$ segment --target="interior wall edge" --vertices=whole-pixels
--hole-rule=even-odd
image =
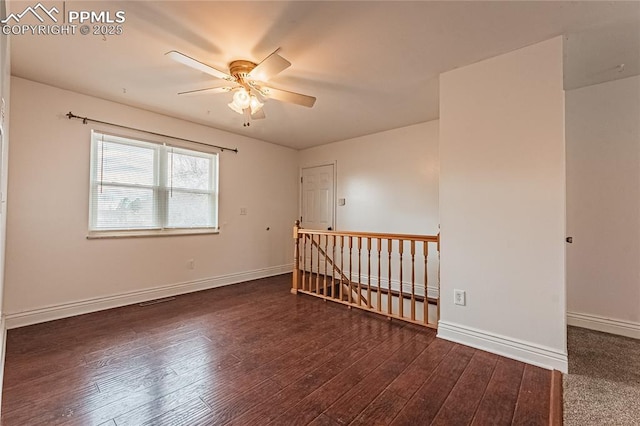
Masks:
[[[6,353],[6,340],[7,332],[6,319],[4,314],[0,314],[0,364],[1,368],[0,369],[0,390],[3,386],[4,372],[5,359]],[[2,402],[2,392],[0,392],[0,407]]]

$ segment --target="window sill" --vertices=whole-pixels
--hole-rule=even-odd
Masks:
[[[90,231],[86,238],[89,239],[101,239],[124,238],[155,237],[180,236],[191,235],[196,235],[219,234],[219,229],[215,228],[198,228],[196,229],[182,229],[160,230],[143,230],[121,231]]]

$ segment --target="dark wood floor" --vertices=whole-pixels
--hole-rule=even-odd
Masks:
[[[289,294],[290,274],[177,297],[174,301],[143,307],[135,305],[9,331],[2,408],[2,425],[9,426],[73,424],[78,425],[308,425],[428,425],[548,425],[551,372],[436,338],[434,331],[386,319],[303,295]]]

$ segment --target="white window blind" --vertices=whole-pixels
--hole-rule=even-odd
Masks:
[[[162,231],[217,228],[217,175],[218,155],[125,138],[93,131],[92,135],[89,232],[146,230],[157,233]]]

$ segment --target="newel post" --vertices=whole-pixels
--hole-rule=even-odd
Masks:
[[[440,319],[440,309],[441,305],[440,300],[441,300],[440,285],[440,245],[441,237],[440,232],[438,232],[437,237],[437,244],[438,258],[437,281],[438,297],[437,302],[436,324],[437,326]]]
[[[291,292],[296,295],[299,288],[300,282],[300,274],[299,261],[300,257],[299,250],[299,241],[300,241],[298,232],[300,228],[300,221],[296,220],[293,228],[294,250],[294,259],[293,274],[292,287]]]

